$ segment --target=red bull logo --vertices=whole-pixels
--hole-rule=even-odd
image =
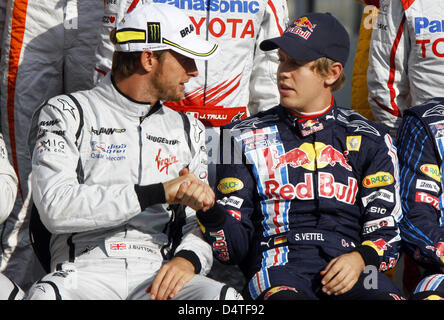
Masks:
[[[317,168],[323,168],[329,165],[334,166],[338,164],[347,170],[352,172],[352,168],[348,163],[348,158],[347,158],[349,151],[345,151],[342,153],[333,147],[319,142],[314,143],[316,144],[305,143],[296,148],[293,149],[282,155],[277,155],[277,151],[274,151],[274,164],[272,167],[273,170],[288,165],[294,168],[301,167],[314,172]]]
[[[391,246],[383,239],[381,238],[374,241],[372,241],[368,240],[363,242],[362,245],[367,245],[371,247],[376,250],[379,256],[383,256],[384,252],[387,248],[389,246]]]
[[[289,32],[297,35],[305,39],[305,40],[309,38],[314,31],[316,24],[312,24],[310,20],[306,17],[303,17],[296,19],[293,24],[290,27],[289,26],[285,32]]]
[[[294,23],[295,25],[301,28],[306,28],[311,32],[313,32],[314,27],[313,25],[307,17],[303,17],[295,20]]]
[[[346,156],[348,155],[348,151],[344,151],[344,154],[337,150],[331,146],[327,146],[321,150],[319,155],[318,162],[323,163],[327,163],[332,166],[335,166],[337,163],[349,171],[352,171],[352,167],[348,164],[348,159]]]
[[[273,169],[276,169],[287,165],[287,164],[294,168],[296,168],[311,163],[307,153],[301,149],[297,148],[295,148],[284,154],[280,156],[276,157],[276,151],[275,153],[275,157],[278,161],[273,167]]]

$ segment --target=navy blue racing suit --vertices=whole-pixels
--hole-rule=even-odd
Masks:
[[[408,253],[421,265],[425,268],[425,275],[444,272],[444,229],[442,199],[442,160],[444,152],[444,98],[434,98],[422,104],[406,110],[397,140],[400,168],[400,190],[401,202],[404,216],[400,223],[400,231]],[[414,293],[437,290],[440,286],[435,280],[439,278],[441,283],[444,277],[431,277],[432,281],[421,281]],[[440,288],[442,292],[444,297],[444,289]]]
[[[249,118],[224,126],[221,135],[221,162],[217,167],[216,205],[207,212],[198,212],[197,216],[206,240],[212,245],[214,253],[219,260],[228,264],[239,264],[249,281],[246,293],[253,299],[264,298],[270,290],[290,289],[303,293],[306,298],[317,299],[323,296],[319,273],[332,258],[351,251],[360,251],[366,266],[373,265],[378,277],[378,290],[367,291],[364,287],[364,272],[354,288],[342,296],[353,298],[375,297],[382,292],[400,297],[399,291],[387,277],[378,272],[392,268],[397,263],[400,240],[398,222],[402,215],[399,196],[397,153],[390,136],[378,125],[367,120],[352,110],[338,108],[332,99],[332,106],[321,114],[303,117],[295,115],[282,106],[278,106]]]

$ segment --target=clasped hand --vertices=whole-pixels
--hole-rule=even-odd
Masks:
[[[215,199],[215,195],[210,186],[199,179],[186,168],[180,170],[179,177],[168,181],[163,184],[164,186],[166,201],[169,204],[182,204],[188,206],[197,211],[198,210],[206,211],[214,205]]]

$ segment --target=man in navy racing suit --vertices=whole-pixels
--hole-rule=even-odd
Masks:
[[[206,238],[218,259],[226,264],[239,264],[249,281],[244,296],[256,299],[315,299],[334,298],[357,299],[402,299],[401,294],[388,277],[378,271],[388,270],[396,264],[400,237],[397,224],[401,214],[398,186],[398,170],[396,150],[388,133],[380,126],[371,122],[349,109],[342,109],[336,106],[332,93],[344,83],[343,70],[349,51],[349,37],[343,26],[330,14],[313,13],[296,19],[280,37],[267,40],[261,43],[262,50],[279,49],[278,87],[280,94],[280,105],[239,122],[223,127],[221,142],[222,157],[217,169],[216,204],[206,212],[199,211],[197,216]],[[372,285],[367,276],[375,280]]]
[[[400,223],[400,229],[407,253],[424,268],[425,278],[417,286],[413,293],[413,299],[419,299],[444,298],[444,240],[442,204],[442,160],[444,149],[443,139],[444,129],[444,98],[434,98],[421,104],[406,110],[398,137],[397,145],[399,149],[400,177],[400,190],[401,202],[404,216]]]

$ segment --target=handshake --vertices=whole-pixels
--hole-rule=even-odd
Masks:
[[[210,186],[199,179],[186,168],[180,170],[179,177],[163,183],[166,201],[169,204],[180,204],[188,206],[197,211],[200,210],[204,211],[204,212],[213,207],[215,200],[215,195]]]

